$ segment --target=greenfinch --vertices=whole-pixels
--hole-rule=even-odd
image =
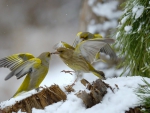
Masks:
[[[77,76],[77,78],[83,73],[87,73],[91,72],[95,75],[101,79],[105,79],[105,76],[103,72],[101,71],[96,70],[91,64],[91,62],[92,62],[95,55],[99,50],[99,49],[103,47],[108,43],[111,44],[109,43],[114,43],[114,40],[112,39],[91,39],[83,41],[78,44],[77,45],[75,49],[73,49],[65,47],[58,47],[56,52],[51,53],[54,54],[59,54],[60,58],[62,59],[65,64],[75,71],[75,72]]]
[[[51,55],[51,53],[47,52],[43,52],[45,53],[40,54],[37,58],[32,55],[33,54],[27,53],[13,54],[13,55],[0,59],[0,67],[6,67],[10,69],[12,71],[6,76],[5,80],[7,80],[11,78],[11,77],[15,75],[17,79],[18,79],[26,75],[25,79],[24,80],[19,88],[13,96],[14,97],[18,96],[20,93],[24,91],[24,92],[29,91],[33,89],[34,89],[38,88],[41,83],[44,79],[48,72],[49,67],[49,63]]]
[[[74,47],[78,46],[76,45],[85,40],[92,39],[98,39],[96,38],[102,39],[103,37],[99,34],[93,34],[89,32],[81,32],[77,33],[77,36],[73,43],[73,47]],[[94,62],[95,61],[99,61],[100,60],[105,62],[102,58],[101,60],[100,53],[100,52],[105,53],[103,54],[109,55],[111,59],[116,60],[117,60],[117,56],[115,52],[113,50],[109,44],[106,44],[105,46],[99,49],[99,51],[95,56]]]

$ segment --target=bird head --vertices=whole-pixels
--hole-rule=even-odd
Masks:
[[[95,36],[91,33],[87,32],[80,32],[77,34],[77,38],[78,37],[83,41],[89,39],[91,39]]]
[[[75,47],[81,42],[85,40],[91,39],[95,36],[91,33],[87,32],[79,32],[78,31],[77,36],[73,44],[73,47]]]
[[[61,47],[56,50],[58,51],[51,53],[54,54],[59,54],[60,57],[65,59],[69,59],[72,55],[73,54],[73,50],[68,48]]]
[[[41,53],[38,57],[40,60],[41,58],[42,63],[47,63],[48,65],[51,57],[51,53],[49,52],[45,52]]]

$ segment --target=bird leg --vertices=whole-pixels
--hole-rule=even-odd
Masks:
[[[74,75],[70,72],[74,72],[75,71],[70,71],[63,70],[60,72],[70,73],[68,74]]]
[[[39,92],[40,88],[44,89],[44,87],[40,86],[39,87],[34,89],[38,92]]]
[[[77,81],[78,78],[77,77],[71,86],[73,87],[74,86],[76,81]]]

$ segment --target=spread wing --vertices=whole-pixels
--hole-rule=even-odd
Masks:
[[[99,50],[101,51],[99,52],[105,53],[105,54],[110,56],[111,59],[117,60],[117,56],[115,52],[113,50],[109,44],[107,44]]]
[[[77,52],[77,53],[82,55],[88,62],[92,63],[94,60],[96,53],[98,53],[102,47],[103,48],[105,45],[109,44],[114,43],[114,40],[112,39],[102,39],[96,38],[98,39],[91,39],[83,41],[77,45],[76,50],[75,48],[75,52]]]
[[[31,54],[27,53],[21,53],[17,54],[14,54],[10,56],[0,59],[0,67],[4,67],[8,68],[12,71],[21,65],[22,65],[22,63],[32,58],[33,58],[35,57]]]
[[[79,43],[83,41],[83,39],[81,39],[81,38],[77,36],[74,41],[72,46],[75,48],[76,48],[76,47]]]
[[[40,66],[41,62],[42,61],[38,58],[33,58],[29,60],[22,63],[22,65],[15,69],[6,76],[5,80],[7,80],[11,78],[11,77],[15,75],[17,78],[18,79],[29,73],[31,73],[34,69],[35,67]]]

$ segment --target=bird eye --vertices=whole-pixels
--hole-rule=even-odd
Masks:
[[[61,53],[64,51],[59,51]]]
[[[49,52],[47,56],[50,57],[50,53]]]

